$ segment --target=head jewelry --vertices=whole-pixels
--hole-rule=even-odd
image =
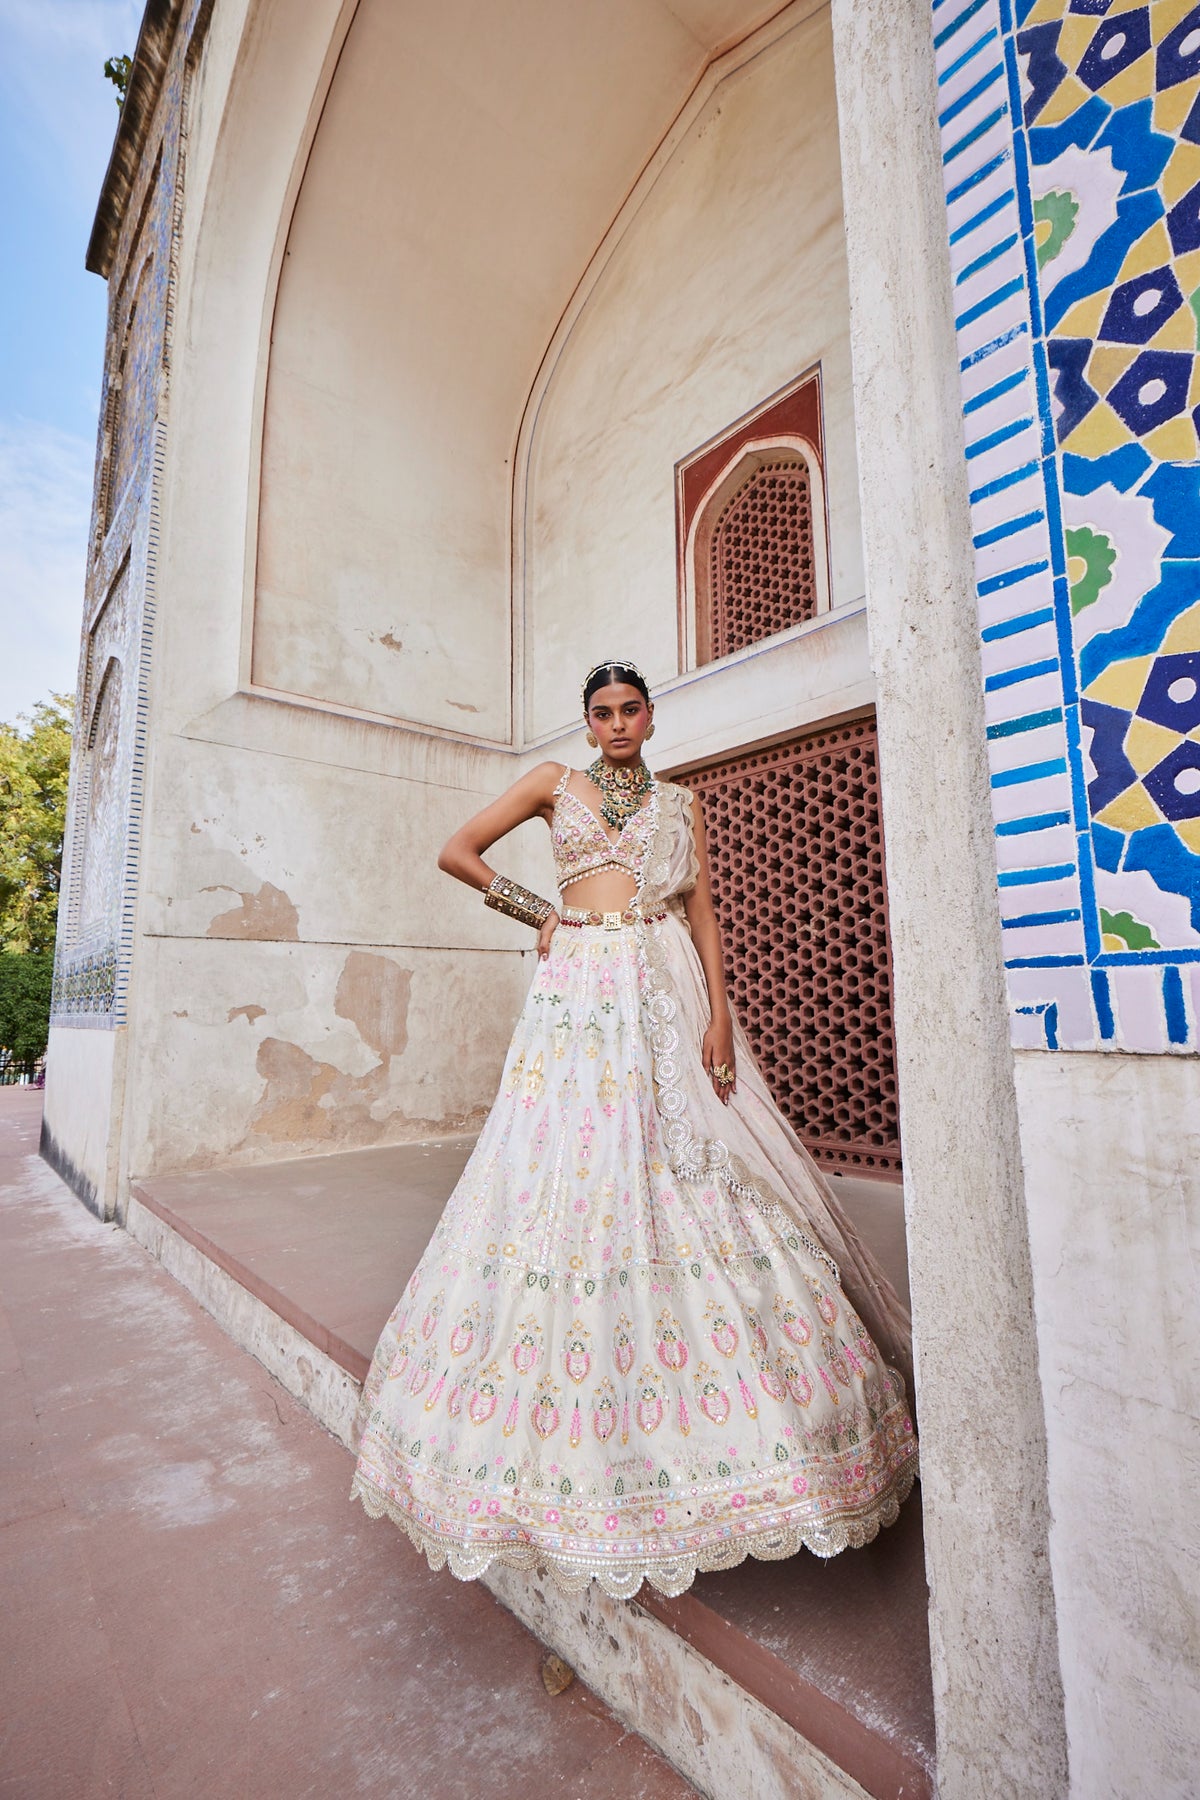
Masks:
[[[637,665],[624,658],[602,660],[589,669],[581,685],[581,699],[586,707],[587,688],[593,677],[602,670],[611,669],[625,669],[638,676],[648,690],[649,684]]]

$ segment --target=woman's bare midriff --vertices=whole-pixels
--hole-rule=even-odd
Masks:
[[[585,876],[568,886],[562,893],[562,905],[578,909],[603,912],[610,911],[622,911],[628,908],[636,897],[637,885],[631,876],[613,868]]]

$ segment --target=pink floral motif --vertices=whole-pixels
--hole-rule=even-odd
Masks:
[[[591,1334],[580,1319],[575,1319],[569,1329],[562,1355],[563,1366],[569,1378],[578,1385],[586,1379],[591,1367],[592,1358],[591,1347]]]
[[[838,1382],[845,1386],[850,1385],[851,1375],[846,1357],[836,1343],[831,1333],[826,1331],[821,1334],[826,1360]]]
[[[745,1314],[749,1330],[751,1349],[764,1359],[769,1355],[769,1339],[756,1307],[748,1306]]]
[[[519,1419],[519,1390],[514,1392],[502,1430],[503,1436],[511,1436],[515,1430]]]
[[[683,1335],[683,1329],[678,1319],[674,1317],[669,1308],[664,1308],[657,1319],[656,1345],[658,1357],[664,1368],[675,1373],[682,1371],[689,1359],[689,1350]]]
[[[694,1376],[699,1404],[706,1417],[715,1424],[723,1425],[730,1415],[731,1405],[728,1393],[721,1385],[714,1371],[703,1360],[696,1370]]]
[[[449,1340],[451,1353],[456,1356],[464,1355],[471,1347],[480,1322],[480,1305],[473,1300],[462,1312],[451,1331]]]
[[[424,1410],[431,1411],[437,1403],[443,1389],[446,1378],[444,1372],[438,1379],[424,1403]]]
[[[569,1441],[572,1448],[577,1448],[582,1438],[582,1420],[580,1406],[576,1400],[572,1412],[569,1431]]]
[[[757,1418],[757,1407],[750,1389],[744,1378],[739,1375],[739,1388],[742,1400],[748,1417],[752,1420]]]
[[[632,1368],[635,1356],[635,1350],[631,1322],[622,1311],[614,1327],[614,1360],[619,1373],[623,1376],[627,1376]]]
[[[511,1358],[514,1368],[521,1374],[530,1372],[540,1358],[543,1341],[543,1330],[539,1320],[528,1315],[517,1327],[518,1335],[511,1348]]]
[[[785,1399],[788,1391],[786,1383],[768,1363],[759,1369],[759,1380],[764,1392],[773,1400],[778,1402]]]
[[[414,1372],[410,1384],[410,1393],[414,1395],[421,1393],[427,1384],[431,1375],[436,1362],[436,1350],[432,1347],[422,1358]]]
[[[654,1509],[653,1516],[654,1523],[658,1525],[665,1523],[666,1517],[666,1513],[663,1508],[659,1507]]]
[[[831,1326],[836,1322],[838,1313],[837,1302],[816,1277],[806,1274],[805,1279],[811,1291],[820,1317],[826,1325]]]
[[[710,1299],[707,1304],[705,1314],[710,1336],[715,1349],[722,1355],[729,1357],[735,1355],[739,1341],[739,1335],[726,1307],[714,1299]]]
[[[475,1382],[468,1405],[468,1416],[477,1426],[486,1423],[496,1410],[504,1377],[497,1362],[494,1361],[476,1375]]]
[[[806,1313],[801,1310],[797,1302],[777,1293],[773,1303],[776,1318],[782,1331],[791,1342],[801,1347],[806,1346],[811,1341],[813,1330],[811,1322]]]
[[[538,1381],[531,1409],[531,1422],[539,1437],[546,1441],[556,1431],[560,1422],[560,1409],[561,1389],[546,1372]]]
[[[439,1319],[444,1307],[445,1296],[443,1290],[439,1290],[430,1300],[422,1320],[421,1329],[421,1335],[427,1341],[434,1335]]]
[[[813,1384],[792,1351],[785,1346],[781,1346],[777,1355],[777,1368],[793,1401],[799,1406],[805,1408],[810,1404],[813,1396]]]
[[[615,1430],[617,1422],[617,1408],[615,1392],[611,1381],[606,1377],[594,1391],[592,1411],[592,1425],[594,1434],[599,1442],[605,1443]]]
[[[651,1433],[661,1424],[666,1408],[666,1385],[650,1363],[646,1363],[642,1369],[638,1390],[636,1414],[639,1425],[644,1432]]]

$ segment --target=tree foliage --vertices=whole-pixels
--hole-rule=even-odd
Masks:
[[[104,76],[113,83],[117,90],[116,101],[118,108],[122,107],[125,99],[133,61],[129,55],[108,57],[103,66]]]
[[[11,1064],[25,1069],[36,1063],[45,1052],[48,1036],[54,958],[52,950],[23,954],[0,951],[0,1081]]]
[[[0,950],[21,953],[53,952],[55,938],[69,770],[73,703],[69,697],[57,694],[36,705],[31,716],[22,715],[17,725],[0,724]]]

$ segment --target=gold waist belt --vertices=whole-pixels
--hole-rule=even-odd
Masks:
[[[586,926],[602,927],[607,930],[616,930],[639,921],[654,922],[667,916],[665,908],[648,914],[635,905],[620,911],[603,912],[564,906],[559,909],[560,922],[564,925],[577,927]]]

